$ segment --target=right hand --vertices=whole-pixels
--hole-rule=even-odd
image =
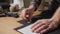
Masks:
[[[28,21],[31,21],[31,18],[33,14],[34,10],[30,8],[25,8],[23,11],[22,9],[21,18]],[[28,14],[28,18],[27,16]]]

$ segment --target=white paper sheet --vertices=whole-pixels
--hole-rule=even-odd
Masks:
[[[16,30],[24,34],[41,34],[39,33],[35,33],[31,32],[31,28],[30,30],[31,25],[28,26],[21,29]]]

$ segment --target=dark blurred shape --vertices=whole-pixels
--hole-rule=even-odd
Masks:
[[[0,0],[0,2],[7,2],[4,0]]]
[[[1,5],[3,9],[6,9],[10,7],[10,3],[6,2],[6,0],[0,0],[0,7]]]
[[[19,18],[17,17],[19,17],[18,12],[8,12],[4,14],[11,17]]]

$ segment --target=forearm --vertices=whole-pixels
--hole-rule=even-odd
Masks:
[[[31,5],[27,8],[34,10],[35,8],[35,6],[33,5]]]
[[[60,22],[60,6],[56,11],[54,15],[52,17],[53,20],[56,21]]]
[[[41,2],[41,0],[32,0],[29,7],[34,9],[35,11],[37,9]]]

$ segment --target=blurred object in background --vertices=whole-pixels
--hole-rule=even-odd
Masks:
[[[24,8],[24,4],[23,0],[13,0],[13,3],[11,3],[11,6],[18,5],[19,7],[20,10],[23,6]]]
[[[0,0],[0,7],[1,5],[3,9],[6,9],[10,7],[10,3],[5,0]]]
[[[11,1],[10,0],[0,0],[0,17],[2,15],[3,18],[4,16],[15,17],[17,18],[19,17],[18,12],[17,12],[19,10],[19,6],[18,5],[14,5],[14,6],[10,7],[11,5],[10,4],[12,3],[12,0]],[[9,10],[9,7],[10,7],[10,10]],[[3,16],[3,15],[5,15]],[[11,12],[10,12],[11,11]],[[13,11],[13,12],[12,12]]]
[[[13,13],[14,15],[13,16],[17,14],[18,15],[17,13],[19,12],[18,11],[20,12],[23,8],[24,10],[24,6],[26,8],[29,6],[30,2],[30,0],[0,0],[0,6],[2,6],[3,10],[3,12],[0,12],[6,15],[8,15],[8,14],[12,16]],[[17,12],[16,14],[15,12],[16,12]],[[11,13],[12,13],[12,14],[11,15]]]
[[[30,3],[31,0],[23,0],[24,2],[24,7],[27,8],[29,7]]]
[[[18,18],[19,17],[18,12],[9,12],[5,13],[6,16]]]
[[[14,6],[10,6],[9,10],[11,11],[9,12],[18,12],[19,10],[19,6],[17,5],[12,5]]]
[[[17,11],[21,12],[22,8],[24,8],[24,4],[23,0],[11,0],[10,2],[10,6],[9,10],[12,12],[19,12]]]

